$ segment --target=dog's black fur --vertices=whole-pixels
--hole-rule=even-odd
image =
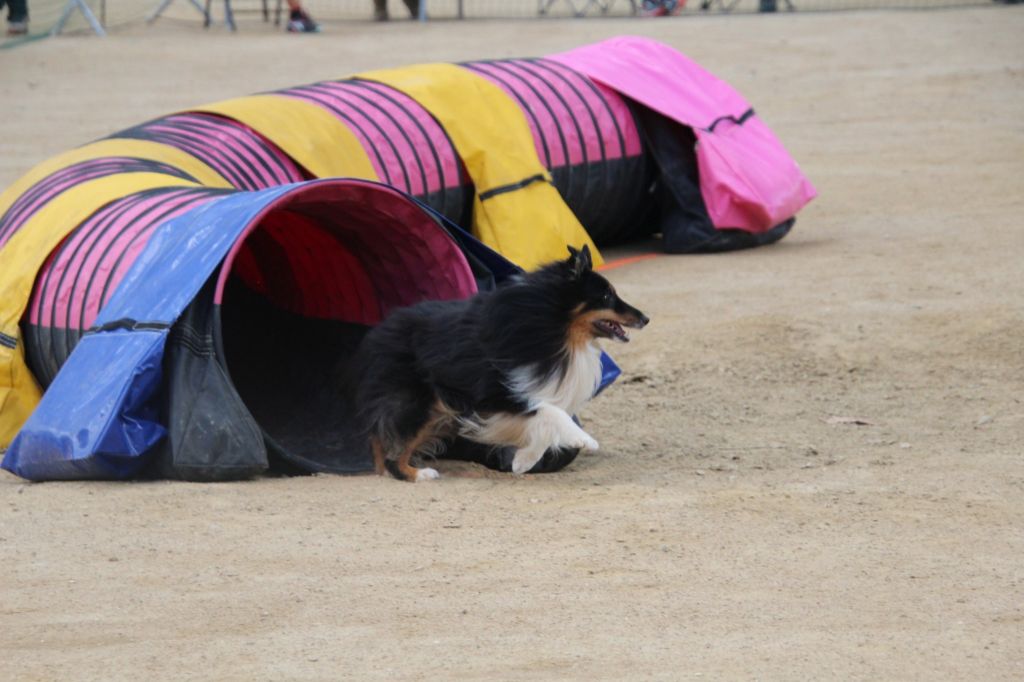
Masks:
[[[458,301],[431,301],[396,310],[364,338],[354,359],[357,414],[374,451],[379,473],[383,467],[401,480],[420,480],[424,471],[409,465],[409,458],[429,445],[467,432],[467,428],[482,419],[512,416],[528,419],[537,411],[539,396],[524,388],[523,377],[530,377],[529,386],[559,386],[574,372],[576,352],[596,353],[596,339],[607,338],[629,341],[622,327],[645,327],[649,318],[620,298],[606,279],[592,270],[590,250],[569,248],[570,257],[521,276],[496,290]],[[579,405],[565,404],[558,409],[578,409]],[[592,377],[594,389],[601,375]]]

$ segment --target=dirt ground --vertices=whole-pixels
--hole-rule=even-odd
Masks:
[[[786,241],[770,248],[716,256],[662,257],[610,271],[619,292],[650,314],[654,323],[613,352],[626,374],[581,415],[603,449],[558,474],[515,478],[442,461],[443,480],[414,486],[376,477],[314,477],[213,485],[170,483],[29,483],[0,474],[0,680],[664,679],[1024,679],[1024,40],[1024,7],[969,10],[630,20],[333,24],[320,36],[283,35],[252,21],[236,36],[170,21],[121,31],[105,41],[86,36],[43,41],[0,54],[0,187],[46,157],[126,126],[197,103],[381,67],[421,61],[540,55],[620,33],[649,34],[685,51],[746,94],[821,191]],[[612,258],[650,247],[612,250]]]

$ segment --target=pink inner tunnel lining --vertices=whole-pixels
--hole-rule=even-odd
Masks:
[[[474,276],[459,246],[434,219],[398,191],[376,183],[348,179],[313,182],[304,192],[289,194],[250,224],[225,259],[214,299],[221,304],[228,276],[234,274],[253,290],[266,296],[276,306],[303,316],[373,325],[391,310],[427,299],[455,299],[468,297],[477,291]]]

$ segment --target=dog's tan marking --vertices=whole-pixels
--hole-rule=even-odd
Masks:
[[[569,327],[569,345],[574,351],[582,349],[596,338],[593,324],[602,319],[611,319],[617,321],[619,316],[610,310],[598,310],[581,313],[582,305],[574,313],[574,318]]]
[[[374,470],[377,475],[385,475],[386,471],[385,466],[385,456],[382,447],[378,438],[374,436],[370,438],[370,440],[374,463]]]
[[[416,435],[413,439],[408,442],[403,450],[397,458],[396,465],[398,476],[401,480],[415,482],[418,476],[419,468],[412,466],[410,460],[420,447],[432,437],[431,422],[428,422]]]
[[[575,350],[583,347],[598,337],[594,330],[594,323],[603,320],[611,320],[625,327],[633,326],[638,321],[632,316],[620,314],[611,309],[601,309],[582,312],[583,305],[579,305],[572,313],[574,318],[570,324],[568,337],[569,347]]]
[[[428,420],[412,439],[406,443],[402,451],[396,459],[392,473],[402,480],[414,482],[421,480],[430,480],[437,477],[437,472],[433,469],[413,467],[411,463],[412,457],[434,439],[450,427],[455,414],[452,409],[438,399],[432,408]]]

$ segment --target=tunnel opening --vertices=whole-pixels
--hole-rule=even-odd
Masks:
[[[445,300],[469,297],[478,289],[473,272],[457,243],[431,214],[398,192],[372,183],[314,184],[306,191],[292,194],[252,222],[224,260],[214,292],[213,337],[218,358],[239,396],[264,435],[270,467],[290,473],[309,472],[353,473],[372,469],[372,460],[355,424],[346,386],[348,363],[365,333],[393,309],[426,300]]]

